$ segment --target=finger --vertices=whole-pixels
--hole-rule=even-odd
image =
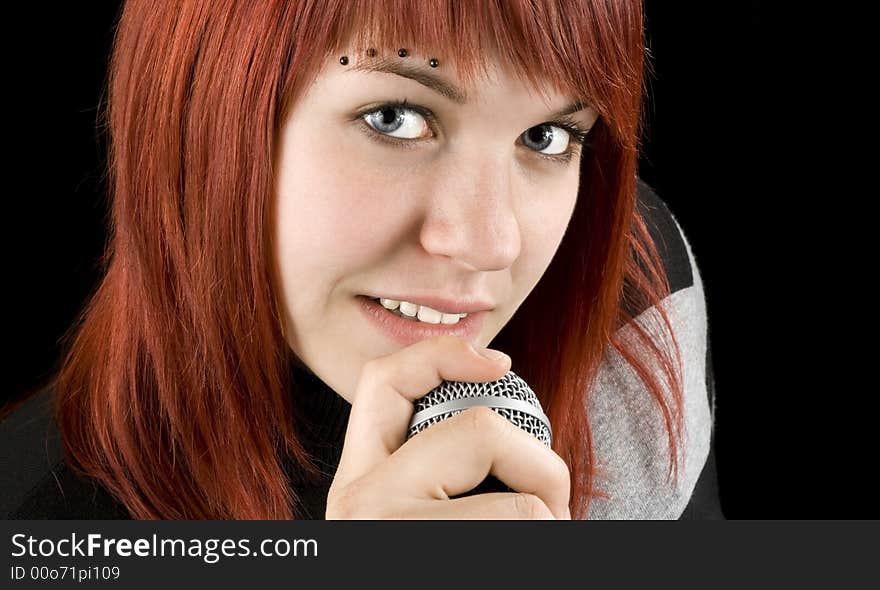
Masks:
[[[553,513],[543,500],[533,494],[511,493],[492,493],[476,495],[447,501],[430,501],[421,508],[407,513],[403,518],[418,520],[556,520]]]
[[[444,499],[461,494],[472,489],[485,479],[490,473],[517,492],[537,495],[542,499],[558,519],[564,519],[568,513],[570,486],[570,473],[563,459],[535,437],[519,428],[489,408],[472,408],[431,426],[408,441],[395,452],[375,475],[389,482],[395,491],[400,494]]]
[[[372,360],[364,365],[355,393],[339,464],[334,481],[335,489],[363,476],[385,460],[405,442],[407,430],[414,411],[413,402],[441,384],[443,380],[482,382],[500,379],[510,368],[510,358],[505,356],[502,360],[490,360],[480,354],[466,341],[452,336],[440,336],[415,343],[392,354]]]

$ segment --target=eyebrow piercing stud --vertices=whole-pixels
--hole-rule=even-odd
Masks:
[[[344,66],[348,65],[349,61],[349,57],[344,55],[339,58],[339,63]],[[428,63],[429,63],[430,67],[435,68],[439,66],[439,60],[436,58],[431,58]],[[403,58],[408,56],[407,50],[403,48],[398,50],[398,56]],[[374,48],[370,48],[367,52],[368,57],[373,57],[376,55],[376,51]]]
[[[407,57],[409,52],[404,48],[398,49],[398,56],[402,58]],[[435,68],[439,66],[439,61],[435,58],[430,58],[429,63],[430,67]]]

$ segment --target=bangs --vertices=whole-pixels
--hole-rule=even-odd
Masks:
[[[641,91],[641,13],[638,3],[613,2],[606,6],[581,0],[492,1],[488,0],[324,0],[305,2],[298,15],[309,28],[311,55],[300,59],[308,61],[356,52],[359,56],[372,48],[382,57],[405,47],[408,52],[439,59],[441,66],[452,59],[459,78],[465,88],[473,88],[478,78],[486,76],[490,60],[501,60],[496,66],[509,72],[546,101],[554,91],[593,107],[613,128],[620,124],[616,134],[625,138],[632,130],[625,120],[632,110],[632,99],[639,100]]]

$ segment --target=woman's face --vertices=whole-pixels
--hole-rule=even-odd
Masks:
[[[286,339],[294,352],[318,377],[351,403],[361,369],[366,362],[443,331],[462,337],[478,348],[487,346],[506,324],[545,272],[563,237],[577,198],[580,150],[573,134],[550,122],[563,121],[588,132],[598,116],[589,106],[562,118],[554,115],[574,101],[556,93],[547,104],[514,76],[495,67],[464,95],[453,63],[440,57],[439,67],[431,68],[426,57],[412,55],[385,60],[350,54],[348,66],[339,64],[338,56],[326,62],[317,79],[294,106],[281,130],[277,190],[276,252],[283,291],[279,295]],[[401,318],[365,297],[425,303],[431,310],[403,304],[403,312],[415,313],[425,322]],[[415,79],[391,72],[359,70],[365,63],[407,68]],[[468,316],[453,325],[454,313],[469,310]],[[444,83],[435,89],[428,87],[434,77]],[[406,106],[382,106],[406,99]]]

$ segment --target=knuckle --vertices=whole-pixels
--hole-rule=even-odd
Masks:
[[[379,357],[377,358],[371,359],[364,363],[361,370],[361,381],[367,383],[373,384],[379,382],[384,379],[387,371],[387,364],[384,360],[384,357]]]
[[[475,407],[469,409],[462,413],[462,418],[465,422],[465,426],[475,434],[480,437],[493,436],[498,436],[501,431],[501,426],[500,420],[504,420],[495,411],[487,407]]]
[[[364,504],[362,491],[357,483],[352,483],[338,490],[331,488],[327,496],[326,511],[325,519],[329,520],[336,519],[353,519],[358,517],[362,512],[362,508]]]
[[[515,513],[527,519],[532,520],[553,519],[552,513],[543,501],[533,494],[520,493],[512,496],[513,506]]]
[[[557,484],[561,488],[570,489],[571,477],[569,468],[564,459],[554,452],[553,454],[556,459],[557,466],[554,472]]]

